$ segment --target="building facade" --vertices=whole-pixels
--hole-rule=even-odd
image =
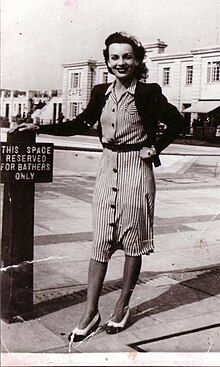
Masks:
[[[175,105],[178,109],[185,117],[188,122],[189,128],[192,126],[193,120],[202,115],[207,116],[210,112],[215,111],[219,115],[220,97],[220,46],[197,49],[193,50],[188,53],[176,54],[168,54],[164,51],[167,46],[164,42],[158,39],[155,43],[144,45],[146,52],[146,57],[145,61],[149,71],[148,77],[145,81],[150,83],[155,82],[159,84],[162,88],[163,93],[171,103]],[[113,77],[108,71],[104,62],[88,61],[87,62],[63,64],[63,109],[64,113],[67,118],[73,118],[85,108],[88,102],[91,91],[94,85],[101,83],[111,82]]]
[[[209,113],[219,116],[219,124],[220,122],[220,113],[219,109],[220,105],[220,46],[192,50],[189,54],[166,55],[166,54],[151,57],[150,79],[156,81],[161,85],[164,94],[168,99],[172,103],[181,111],[192,127],[193,120],[203,116],[204,119]]]
[[[211,113],[216,114],[219,124],[220,122],[220,46],[202,48],[193,50],[187,53],[175,54],[169,54],[165,52],[167,45],[159,39],[154,43],[145,44],[146,55],[145,62],[149,71],[148,77],[144,81],[149,83],[154,82],[158,83],[162,88],[163,93],[171,103],[175,105],[184,116],[188,122],[189,132],[194,120],[201,116],[205,117]],[[97,84],[102,83],[112,82],[114,79],[113,75],[109,74],[104,61],[87,60],[86,61],[63,64],[63,86],[61,91],[56,95],[39,96],[29,91],[24,95],[24,92],[15,96],[14,91],[2,91],[1,104],[1,116],[12,117],[18,113],[22,113],[28,111],[30,102],[30,98],[40,98],[47,103],[41,111],[35,112],[35,118],[42,123],[55,123],[61,111],[64,115],[66,120],[72,119],[86,108],[89,100],[92,88]]]
[[[62,112],[62,103],[63,99],[61,90],[39,91],[32,90],[22,91],[14,90],[10,90],[3,89],[1,92],[0,115],[2,120],[9,121],[7,122],[12,123],[18,116],[22,117],[26,117],[28,113],[31,113],[33,118],[34,122],[47,123],[52,123],[56,122],[60,112]]]

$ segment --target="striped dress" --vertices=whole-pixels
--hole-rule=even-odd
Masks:
[[[155,190],[155,183],[152,164],[146,160],[141,159],[140,155],[140,151],[120,152],[115,152],[108,149],[104,148],[102,156],[101,166],[98,173],[95,186],[93,198],[93,249],[92,258],[97,261],[104,262],[108,261],[113,253],[118,249],[122,249],[126,255],[133,256],[138,256],[142,254],[150,254],[154,250],[153,239],[153,225]],[[114,83],[110,85],[106,92],[106,102],[101,114],[102,140],[103,143],[132,144],[143,142],[147,137],[136,108],[134,98],[135,89],[137,81],[134,79],[130,86],[121,97],[118,102],[114,90]]]

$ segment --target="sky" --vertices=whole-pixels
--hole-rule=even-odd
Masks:
[[[62,89],[62,64],[90,59],[103,60],[102,51],[104,47],[104,42],[108,35],[116,31],[125,31],[137,37],[142,43],[155,42],[158,38],[164,41],[168,46],[165,53],[177,53],[188,52],[192,49],[209,46],[220,45],[220,0],[1,0],[1,53],[2,57],[1,66],[1,88],[24,90],[29,89],[43,90]]]

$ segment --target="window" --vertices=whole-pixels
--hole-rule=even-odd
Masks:
[[[8,102],[5,106],[5,117],[9,117],[9,105]]]
[[[75,118],[77,116],[78,112],[78,103],[74,102],[70,103],[70,118]]]
[[[170,67],[167,67],[163,69],[163,85],[169,85],[170,83]]]
[[[61,113],[62,111],[62,103],[58,103],[58,117]]]
[[[71,76],[71,88],[79,88],[81,83],[81,73],[72,73]]]
[[[102,77],[102,83],[108,83],[108,72],[103,72]]]
[[[215,61],[217,62],[208,62],[207,73],[207,82],[210,83],[219,82],[220,80],[220,61]]]
[[[190,85],[192,84],[193,76],[193,66],[189,65],[191,66],[187,66],[186,69],[186,85]]]
[[[53,123],[55,124],[56,123],[57,109],[57,103],[53,103]]]
[[[4,97],[10,97],[11,93],[11,92],[7,90],[8,91],[4,91]]]

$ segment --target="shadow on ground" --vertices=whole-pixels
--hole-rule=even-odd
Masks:
[[[165,291],[157,297],[143,302],[132,309],[132,316],[129,325],[131,325],[143,318],[173,309],[177,308],[180,306],[193,303],[220,294],[220,266],[216,265],[216,266],[196,268],[197,269],[183,269],[178,271],[162,272],[142,272],[139,279],[138,284],[146,284],[151,280],[163,277],[164,275],[179,282],[175,284],[171,284],[169,289]],[[65,294],[51,299],[47,299],[34,305],[34,309],[32,314],[22,315],[25,320],[35,319],[37,318],[86,301],[86,288],[73,292],[66,287]],[[122,289],[122,279],[116,279],[116,280],[105,282],[103,288],[101,296],[103,295]],[[62,290],[58,289],[60,295]]]

